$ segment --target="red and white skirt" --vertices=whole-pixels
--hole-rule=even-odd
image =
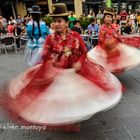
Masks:
[[[107,51],[103,49],[99,46],[98,46],[94,48],[90,51],[88,52],[87,56],[90,61],[95,62],[98,64],[99,64],[109,71],[114,73],[118,73],[124,71],[128,69],[131,69],[135,67],[140,64],[140,50],[137,49],[137,48],[127,45],[123,43],[118,43],[117,45],[115,44],[113,49],[111,51]]]
[[[102,67],[94,63],[92,63],[86,60],[83,64],[82,68],[79,72],[75,72],[74,68],[70,69],[57,69],[47,62],[44,64],[39,64],[29,69],[17,77],[12,80],[9,84],[8,93],[10,97],[9,104],[10,109],[25,120],[32,123],[41,124],[51,126],[55,126],[76,123],[88,119],[98,112],[109,109],[116,105],[120,100],[122,96],[121,85],[118,79],[114,75],[107,71]]]

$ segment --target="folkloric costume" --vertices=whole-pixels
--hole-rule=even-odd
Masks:
[[[35,5],[33,6],[32,7],[32,11],[31,9],[30,14],[32,14],[33,18],[33,20],[29,21],[26,28],[27,34],[29,38],[25,51],[25,58],[27,62],[27,66],[31,66],[34,65],[35,62],[34,57],[37,57],[35,56],[39,54],[37,53],[40,53],[44,45],[46,36],[49,34],[49,30],[44,21],[41,21],[39,15],[40,17],[41,12],[40,11],[40,7]],[[38,61],[41,59],[39,57],[38,60],[35,61]]]
[[[119,81],[116,77],[99,65],[98,65],[87,60],[86,57],[87,50],[85,45],[82,39],[79,34],[73,31],[67,30],[66,38],[62,38],[62,36],[56,32],[50,35],[46,39],[46,41],[42,59],[43,59],[42,63],[36,65],[30,68],[26,71],[11,81],[9,85],[9,91],[10,101],[9,103],[12,111],[16,112],[18,115],[27,121],[37,124],[41,124],[49,126],[56,126],[68,124],[72,124],[84,120],[88,119],[94,115],[94,114],[103,110],[109,109],[115,105],[120,101],[122,94],[121,89],[121,85]],[[65,4],[53,4],[53,12],[55,13],[50,16],[61,17],[68,16]],[[73,67],[76,62],[82,62],[82,67],[77,73]]]
[[[108,70],[114,73],[120,73],[126,70],[126,69],[130,69],[140,64],[140,51],[136,48],[132,46],[140,46],[140,37],[133,38],[131,37],[128,38],[132,41],[130,43],[127,37],[121,36],[118,33],[114,24],[106,25],[108,24],[103,24],[100,29],[98,40],[98,45],[90,51],[89,51],[87,55],[88,59],[101,65]],[[112,17],[114,16],[113,9],[107,7],[104,12],[104,17],[107,15],[112,15]]]

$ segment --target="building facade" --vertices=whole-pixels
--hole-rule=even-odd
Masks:
[[[119,13],[122,9],[126,9],[127,12],[132,11],[130,12],[134,11],[133,12],[136,10],[140,10],[140,0],[112,0],[113,4],[113,6]]]
[[[61,2],[66,4],[69,11],[74,11],[78,17],[83,13],[88,14],[90,10],[93,10],[95,13],[96,15],[98,12],[98,10],[102,10],[104,9],[106,0],[7,0],[4,2],[0,2],[1,7],[0,8],[0,15],[2,15],[8,19],[9,19],[10,16],[12,16],[16,17],[18,14],[22,16],[22,17],[27,14],[28,14],[31,7],[34,4],[40,5],[41,9],[43,14],[46,14],[50,12],[49,3],[61,3]],[[125,9],[128,11],[134,11],[135,9],[139,9],[140,11],[140,0],[112,0],[113,6],[116,10],[118,12],[119,12],[123,9]]]

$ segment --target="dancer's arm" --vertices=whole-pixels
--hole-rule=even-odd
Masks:
[[[78,61],[74,64],[74,67],[76,71],[79,71],[82,65],[82,64],[86,57],[87,51],[87,49],[84,42],[82,38],[78,33],[77,36],[77,37],[79,41],[79,46],[80,44],[79,48],[80,46],[79,50],[81,54],[81,56],[80,56]]]

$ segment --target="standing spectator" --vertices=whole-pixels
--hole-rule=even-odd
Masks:
[[[90,25],[88,25],[87,30],[88,30],[88,34],[91,35],[92,35],[91,42],[93,46],[96,46],[98,42],[97,35],[98,37],[99,27],[97,23],[96,25],[96,20],[94,19],[92,19],[92,21]]]
[[[6,32],[6,31],[2,23],[0,21],[0,35],[7,33]]]
[[[132,26],[132,33],[136,32],[135,31],[136,26],[135,23],[136,18],[134,13],[133,12],[129,12],[129,19]]]
[[[19,25],[18,24],[14,24],[15,28],[14,29],[14,35],[16,38],[16,40],[17,48],[20,49],[20,36],[22,35],[22,31]]]
[[[76,21],[76,17],[75,17],[73,12],[72,11],[69,17],[68,17],[70,30],[71,29],[74,27],[74,21]]]
[[[20,15],[18,15],[16,21],[18,25],[22,23],[23,20]]]
[[[122,21],[126,21],[127,19],[128,14],[127,13],[125,9],[124,8],[120,14],[120,17]]]
[[[17,23],[15,19],[14,20],[13,16],[10,16],[10,20],[8,22],[9,25],[11,22],[16,24]]]
[[[138,28],[138,32],[140,35],[140,12],[139,10],[137,17]]]
[[[123,32],[124,28],[125,25],[128,18],[128,15],[125,9],[124,8],[120,14],[120,20],[121,30],[121,34]]]
[[[101,20],[103,17],[103,15],[100,9],[97,15],[96,14],[96,19],[99,20]]]
[[[0,14],[0,21],[2,24],[5,29],[7,26],[7,22],[6,18],[3,18]]]
[[[9,25],[7,27],[7,32],[11,34],[15,34],[14,33],[15,26],[14,25],[15,23],[11,21]]]
[[[90,14],[86,17],[91,18],[95,18],[95,14],[93,10],[90,10],[89,13]]]

